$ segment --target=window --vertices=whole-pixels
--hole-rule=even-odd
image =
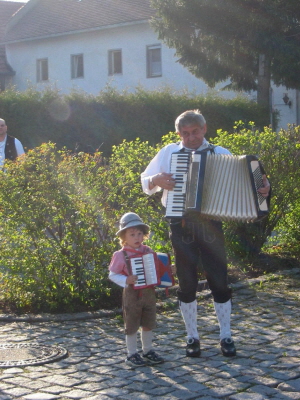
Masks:
[[[84,76],[84,71],[83,54],[78,54],[76,55],[71,55],[71,78],[74,79],[79,78],[83,78]]]
[[[161,45],[153,45],[151,46],[147,46],[147,77],[149,78],[154,77],[158,77],[162,76],[161,52]]]
[[[109,75],[122,74],[122,51],[120,50],[110,50],[108,54],[109,68]]]
[[[48,79],[48,59],[46,58],[44,59],[38,59],[37,62],[37,82],[47,81]]]

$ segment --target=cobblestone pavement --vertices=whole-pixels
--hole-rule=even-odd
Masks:
[[[57,316],[37,316],[33,318],[8,318],[0,315],[0,343],[43,343],[49,345],[60,345],[68,350],[68,357],[59,361],[37,366],[15,367],[0,369],[0,400],[18,399],[22,400],[83,399],[93,400],[178,399],[204,399],[251,400],[272,399],[281,400],[300,399],[300,334],[299,307],[300,303],[299,290],[286,283],[292,273],[300,279],[300,271],[295,270],[271,279],[263,278],[233,285],[234,295],[232,321],[233,335],[238,351],[236,357],[227,359],[221,355],[218,342],[218,328],[211,300],[207,291],[201,292],[198,304],[198,325],[201,336],[202,356],[195,359],[185,357],[185,331],[176,300],[172,297],[160,307],[154,348],[165,357],[165,363],[154,367],[142,367],[132,370],[125,365],[125,346],[122,323],[119,315],[101,316],[86,314]],[[272,284],[276,279],[277,285]]]

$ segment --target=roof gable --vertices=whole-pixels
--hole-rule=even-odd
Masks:
[[[20,2],[4,1],[0,1],[0,42],[2,41],[4,36],[6,27],[8,22],[14,13],[25,4]],[[0,75],[11,75],[14,73],[12,68],[8,64],[6,60],[5,47],[0,45]]]
[[[24,3],[19,2],[5,1],[0,1],[0,42],[3,38],[5,33],[5,29],[8,22],[14,13],[23,6],[24,6]]]
[[[8,26],[5,38],[6,43],[10,42],[28,40],[80,31],[88,31],[94,29],[99,29],[107,26],[140,21],[149,19],[153,14],[153,10],[150,6],[150,0],[29,0],[15,19],[13,18]]]

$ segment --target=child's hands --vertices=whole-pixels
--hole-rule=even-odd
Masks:
[[[137,280],[137,275],[131,275],[129,276],[128,276],[126,280],[126,284],[134,284]]]
[[[175,264],[172,264],[171,266],[171,270],[173,275],[176,275],[177,270]]]

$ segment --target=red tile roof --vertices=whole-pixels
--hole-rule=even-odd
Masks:
[[[4,1],[0,1],[0,42],[3,40],[6,26],[12,15],[25,4],[20,2]],[[7,62],[5,52],[5,47],[2,45],[0,45],[0,75],[9,75],[14,74],[13,70]]]
[[[15,19],[15,23],[12,21],[5,38],[5,42],[9,42],[27,40],[79,31],[85,31],[102,28],[106,26],[118,24],[127,23],[143,20],[148,20],[153,14],[153,9],[150,8],[150,0],[29,0]]]

